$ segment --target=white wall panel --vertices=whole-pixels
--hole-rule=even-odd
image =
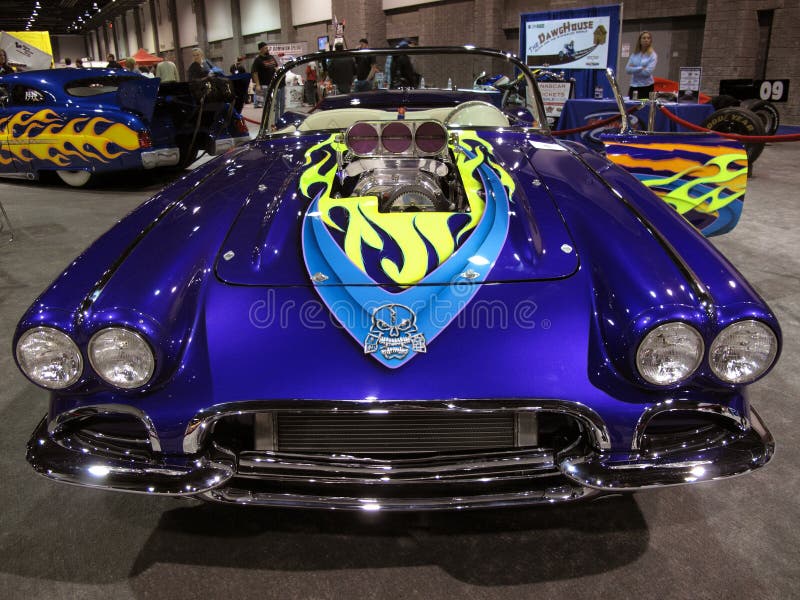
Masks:
[[[139,8],[140,12],[140,21],[143,30],[142,35],[142,40],[145,50],[151,53],[157,53],[158,49],[155,44],[154,30],[149,5],[145,4]]]
[[[333,15],[331,0],[291,0],[292,22],[294,26],[304,25],[305,24],[331,20]]]
[[[169,14],[168,5],[166,0],[156,0],[156,6],[157,26],[159,41],[160,51],[169,50],[175,48],[175,43],[173,39],[172,28]]]
[[[212,42],[234,37],[231,19],[231,4],[230,0],[205,0],[205,9],[208,41]]]
[[[383,0],[383,10],[389,10],[416,5],[425,4],[429,4],[435,2],[442,1],[440,0]]]
[[[118,46],[117,47],[117,60],[131,55],[127,48],[128,48],[127,40],[124,34],[123,22],[124,16],[120,15],[114,18],[113,23],[114,31]]]
[[[192,0],[176,0],[176,5],[179,35],[181,47],[197,46],[197,24],[196,15],[194,11]]]
[[[280,15],[279,0],[240,0],[240,10],[242,34],[244,36],[276,30],[280,29]]]
[[[138,45],[136,27],[134,15],[134,10],[138,10],[133,8],[133,10],[127,11],[125,15],[127,31],[129,55],[133,55],[138,49]]]
[[[100,60],[100,52],[98,43],[97,39],[97,35],[98,35],[96,30],[89,31],[89,46],[90,58],[96,60]]]

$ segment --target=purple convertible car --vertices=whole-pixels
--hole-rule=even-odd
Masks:
[[[207,163],[151,198],[87,249],[38,297],[19,323],[13,346],[18,366],[32,382],[51,391],[50,409],[29,440],[28,461],[42,475],[66,483],[146,494],[196,497],[220,503],[371,510],[422,510],[562,502],[654,487],[707,481],[751,472],[769,462],[775,443],[748,399],[746,386],[768,373],[780,353],[781,333],[773,312],[736,270],[693,226],[629,172],[577,143],[564,143],[550,136],[535,82],[526,66],[508,54],[468,47],[340,52],[337,57],[404,54],[434,89],[387,89],[348,94],[305,116],[277,114],[285,70],[278,72],[259,138]],[[467,88],[481,71],[506,73],[516,88],[483,96]],[[289,69],[332,56],[318,53],[285,65]]]

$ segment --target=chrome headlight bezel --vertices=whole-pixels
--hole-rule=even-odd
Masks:
[[[770,326],[762,321],[755,319],[745,319],[728,324],[715,338],[710,347],[708,360],[711,371],[719,380],[729,385],[739,385],[751,383],[764,375],[774,365],[779,349],[779,344],[777,336]],[[725,350],[720,347],[724,345],[729,351],[732,347],[730,336],[753,335],[753,327],[758,329],[757,334],[766,334],[770,348],[766,355],[765,360],[751,373],[744,377],[732,378],[726,374],[725,369],[720,366],[721,358],[719,354]],[[749,329],[749,333],[745,331]]]
[[[102,381],[116,388],[124,390],[134,390],[146,386],[152,379],[156,369],[156,357],[151,345],[143,334],[133,329],[117,326],[109,326],[101,329],[93,334],[87,346],[87,355],[93,370]],[[108,335],[119,336],[125,336],[127,343],[132,343],[137,346],[134,351],[145,351],[147,362],[144,371],[144,375],[133,381],[127,382],[114,377],[111,370],[116,365],[104,365],[102,357],[97,355],[100,350],[99,345],[104,342],[103,338]]]
[[[682,321],[670,321],[660,324],[650,329],[640,342],[635,355],[635,364],[637,373],[648,384],[660,387],[669,387],[685,381],[696,373],[702,362],[705,352],[705,345],[703,337],[697,329],[691,325]],[[677,335],[688,336],[693,343],[694,347],[677,376],[659,379],[653,375],[652,371],[645,363],[648,359],[646,352],[665,351],[664,342],[665,336],[673,337]],[[662,348],[657,347],[660,338]]]
[[[55,390],[62,390],[70,387],[79,381],[84,371],[84,361],[83,356],[78,346],[68,334],[54,327],[38,326],[27,330],[20,335],[15,347],[15,356],[21,371],[35,384],[46,389]],[[48,380],[36,375],[37,368],[32,365],[32,361],[35,361],[37,357],[32,355],[26,356],[23,349],[25,343],[29,341],[33,336],[48,335],[62,345],[62,354],[69,353],[69,357],[73,363],[71,376],[61,382]]]

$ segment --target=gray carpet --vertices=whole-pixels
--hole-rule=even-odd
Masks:
[[[800,445],[798,441],[800,326],[800,202],[800,144],[770,145],[756,164],[741,223],[734,232],[714,241],[778,311],[785,339],[782,362],[767,379],[753,386],[752,400],[777,440],[777,455],[767,468],[751,475],[715,483],[653,491],[565,507],[416,515],[379,515],[259,509],[244,510],[185,501],[94,491],[53,483],[35,474],[23,459],[26,440],[46,409],[47,394],[27,382],[13,364],[9,348],[16,321],[41,289],[92,240],[164,183],[136,175],[112,178],[96,189],[77,192],[58,183],[47,185],[0,181],[0,196],[17,228],[17,241],[0,247],[0,460],[5,479],[0,489],[0,597],[5,598],[445,598],[651,597],[672,598],[788,598],[800,596]]]

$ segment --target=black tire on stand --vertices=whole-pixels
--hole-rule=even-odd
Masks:
[[[739,107],[729,107],[718,110],[703,121],[703,126],[714,131],[752,136],[760,136],[765,135],[764,125],[759,116],[749,110]],[[754,163],[763,150],[765,143],[744,143],[750,166]]]
[[[780,124],[780,114],[776,107],[771,103],[767,101],[758,99],[751,99],[742,102],[741,106],[753,112],[760,117],[764,125],[765,135],[775,135]]]

